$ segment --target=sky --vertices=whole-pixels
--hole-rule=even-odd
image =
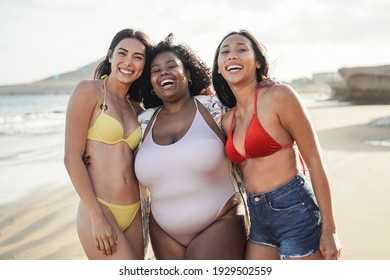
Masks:
[[[175,42],[188,44],[211,67],[216,47],[227,33],[234,30],[247,29],[266,47],[272,76],[284,81],[289,81],[300,78],[311,78],[312,74],[334,72],[343,67],[372,66],[390,64],[390,0],[267,0],[111,0],[0,0],[0,85],[7,85],[33,82],[54,75],[75,70],[104,56],[113,37],[120,29],[131,28],[143,31],[156,43],[172,32],[175,37]]]

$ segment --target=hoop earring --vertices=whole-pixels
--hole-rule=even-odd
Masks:
[[[156,95],[156,94],[153,89],[151,89],[151,93],[152,95]]]
[[[192,84],[192,80],[190,78],[188,81],[188,85],[191,86]]]

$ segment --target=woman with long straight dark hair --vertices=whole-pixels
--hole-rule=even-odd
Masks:
[[[86,254],[89,259],[144,259],[144,243],[140,205],[140,195],[138,181],[134,172],[134,151],[139,145],[141,138],[141,131],[137,118],[138,114],[143,111],[139,103],[142,90],[140,86],[143,76],[143,71],[151,44],[147,36],[142,32],[131,29],[123,29],[115,35],[109,48],[106,57],[97,68],[95,74],[95,80],[81,81],[75,88],[70,98],[67,109],[65,137],[65,156],[64,161],[71,180],[80,198],[77,219],[77,227],[79,238]],[[89,166],[85,165],[83,158],[84,153],[90,155]]]
[[[269,84],[268,65],[264,48],[247,30],[229,32],[221,41],[216,50],[212,69],[213,85],[221,102],[231,109],[224,115],[222,126],[227,136],[226,156],[239,167],[247,194],[248,207],[250,215],[250,235],[245,259],[339,259],[341,246],[338,240],[331,202],[331,192],[319,142],[307,111],[300,101],[296,92],[287,85],[275,82]],[[310,175],[304,174],[305,162]]]

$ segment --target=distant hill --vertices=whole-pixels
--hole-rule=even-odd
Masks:
[[[73,71],[68,72],[51,76],[47,78],[32,83],[20,84],[4,86],[0,86],[0,95],[5,94],[11,95],[18,94],[70,94],[73,89],[78,82],[82,80],[89,79],[93,79],[94,72],[98,64],[101,60],[100,59],[81,67]]]

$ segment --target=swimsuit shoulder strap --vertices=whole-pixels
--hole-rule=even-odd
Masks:
[[[137,113],[132,103],[131,102],[130,97],[126,95],[126,99],[127,101],[130,105],[135,115],[136,117],[137,115]]]
[[[105,111],[107,108],[106,101],[106,97],[107,93],[106,86],[105,81],[106,83],[106,77],[108,76],[106,76],[103,81],[103,87],[104,91],[103,98],[103,102],[101,106],[102,111]]]
[[[195,97],[193,97],[193,101],[194,100],[197,111],[198,111],[198,105],[197,101]]]
[[[152,132],[152,130],[153,128],[158,115],[162,108],[162,106],[158,108],[157,108],[153,114],[150,118],[149,122],[148,123],[144,129],[143,135],[143,139],[146,140]],[[151,121],[153,122],[150,122]]]
[[[153,128],[158,115],[163,107],[164,106],[162,106],[158,108],[155,112],[151,118],[152,119],[153,119],[152,123],[151,123],[149,131]]]

